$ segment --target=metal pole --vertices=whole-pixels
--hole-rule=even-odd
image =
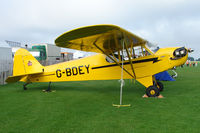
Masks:
[[[123,52],[124,48],[124,41],[123,39],[123,43],[122,54],[122,63],[121,76],[121,81],[120,94],[120,105],[122,105],[122,96],[123,90],[122,92],[124,83],[123,76],[123,64],[124,56]]]

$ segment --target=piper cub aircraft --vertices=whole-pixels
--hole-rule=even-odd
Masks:
[[[185,63],[188,57],[189,50],[183,47],[178,47],[162,48],[154,50],[150,49],[150,43],[134,34],[124,29],[114,25],[96,25],[90,26],[83,27],[69,31],[65,33],[60,36],[55,40],[55,44],[60,47],[68,48],[72,49],[98,53],[98,54],[83,58],[52,65],[48,66],[42,66],[28,51],[24,49],[20,49],[16,52],[14,57],[13,76],[9,77],[5,82],[15,82],[20,81],[25,82],[24,89],[27,90],[26,85],[30,83],[37,82],[49,82],[49,86],[47,90],[50,90],[50,86],[51,82],[72,81],[99,80],[108,80],[121,79],[122,75],[124,79],[134,79],[136,80],[146,87],[146,92],[147,96],[152,97],[158,96],[163,87],[162,83],[156,81],[154,75],[156,74],[181,65]]]

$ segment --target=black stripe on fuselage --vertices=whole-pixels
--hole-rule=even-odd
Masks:
[[[141,63],[146,62],[153,61],[153,63],[160,61],[159,59],[158,61],[158,57],[154,58],[144,59],[142,60],[132,61],[132,64]],[[118,66],[118,64],[110,64],[112,65],[108,65],[102,66],[94,67],[91,69],[96,69],[109,67]],[[130,64],[130,62],[124,62],[123,64],[125,65]],[[122,65],[122,64],[121,62],[120,65]]]
[[[43,76],[47,76],[56,75],[54,74],[49,74],[45,75],[41,75]]]

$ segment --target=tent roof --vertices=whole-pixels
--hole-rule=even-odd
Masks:
[[[0,41],[0,47],[8,48],[12,48],[8,45],[9,44],[4,41]]]

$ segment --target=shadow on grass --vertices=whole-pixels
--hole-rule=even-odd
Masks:
[[[51,89],[54,90],[61,92],[64,91],[79,91],[88,92],[107,93],[119,93],[120,89],[120,82],[117,80],[106,80],[102,81],[80,81],[62,82],[55,82],[51,83]],[[123,92],[128,93],[132,93],[138,95],[144,94],[146,88],[137,82],[135,84],[129,81],[130,80],[125,80],[125,85],[123,88]],[[48,88],[49,83],[32,83],[28,85],[27,86],[28,90],[25,91],[31,92],[40,91],[44,90]],[[20,91],[20,92],[24,91],[23,88],[23,82],[17,82],[19,83],[15,83],[7,85],[6,87],[11,88],[15,88],[16,91]]]

